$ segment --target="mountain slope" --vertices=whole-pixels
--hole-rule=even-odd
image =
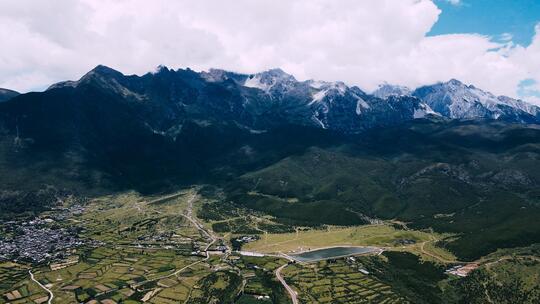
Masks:
[[[144,180],[165,180],[172,178],[187,181],[214,174],[216,163],[245,145],[245,141],[289,127],[306,128],[302,136],[309,133],[318,134],[325,129],[343,134],[355,134],[375,128],[396,126],[419,118],[440,119],[441,114],[432,107],[440,108],[436,97],[449,86],[440,84],[436,88],[415,90],[415,94],[427,101],[412,96],[389,94],[385,100],[339,82],[300,81],[278,69],[251,75],[247,75],[219,70],[198,73],[189,69],[174,71],[162,66],[155,72],[140,76],[123,74],[106,66],[98,66],[78,80],[54,84],[45,92],[22,94],[0,104],[0,139],[5,167],[21,171],[39,169],[42,174],[34,179],[42,182],[52,175],[43,172],[48,164],[58,164],[57,169],[65,173],[53,175],[66,181],[80,180],[91,185],[147,186],[150,190],[154,185]],[[508,112],[498,118],[515,117],[511,121],[530,121],[532,116],[514,108],[497,105],[494,109]],[[289,150],[286,145],[282,150],[278,147],[269,147],[267,161]],[[535,112],[534,107],[500,97],[501,101]],[[455,83],[456,90],[471,90],[471,88]],[[234,161],[228,170],[238,172]],[[16,182],[6,181],[5,185],[17,186]],[[485,110],[487,117],[493,113]],[[473,112],[468,117],[475,117]]]
[[[258,122],[255,114],[237,108],[243,99],[227,90],[226,86],[237,87],[235,83],[218,85],[204,81],[199,75],[189,70],[177,72],[166,70],[143,76],[126,76],[105,67],[98,67],[76,82],[57,84],[45,92],[20,95],[0,105],[0,165],[5,173],[1,175],[3,189],[16,189],[22,187],[36,189],[47,183],[59,184],[79,190],[134,188],[140,191],[158,191],[169,185],[176,185],[219,178],[272,161],[317,142],[332,142],[332,138],[315,130],[305,130],[300,126],[290,126],[286,120],[267,120],[263,114]],[[245,125],[256,126],[260,124],[273,127],[267,130],[251,129]],[[293,139],[281,140],[285,129],[288,134],[299,133]],[[282,144],[278,146],[267,146],[268,141]]]
[[[0,88],[0,102],[3,102],[8,100],[20,94],[20,93],[17,92],[12,90]]]
[[[502,123],[452,122],[439,122],[417,121],[400,127],[373,130],[329,149],[312,148],[301,155],[294,155],[263,169],[243,175],[228,186],[230,200],[251,208],[302,223],[351,225],[365,223],[366,218],[398,219],[418,228],[433,228],[439,231],[457,233],[457,238],[447,240],[444,245],[462,259],[474,259],[500,248],[526,245],[540,241],[540,227],[534,223],[540,214],[540,204],[538,188],[540,181],[540,129]]]

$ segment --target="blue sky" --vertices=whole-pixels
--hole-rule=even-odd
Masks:
[[[477,33],[492,36],[496,42],[503,34],[508,33],[512,35],[514,43],[526,46],[530,44],[534,35],[534,30],[535,26],[540,20],[540,0],[463,0],[457,1],[441,0],[437,0],[436,4],[442,11],[438,21],[435,24],[428,35],[436,35],[458,33]]]
[[[538,82],[533,79],[529,78],[524,80],[519,83],[517,93],[519,97],[526,98],[531,98],[533,97],[540,98],[540,90],[536,89]]]

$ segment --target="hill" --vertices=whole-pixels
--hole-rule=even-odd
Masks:
[[[443,122],[417,121],[404,126],[374,130],[330,148],[311,148],[301,155],[290,156],[266,168],[243,175],[228,186],[230,200],[248,207],[292,220],[315,224],[320,223],[343,225],[365,224],[366,218],[397,219],[415,228],[432,228],[438,231],[455,233],[457,237],[438,244],[452,250],[459,258],[472,260],[502,247],[522,246],[540,241],[540,228],[534,223],[540,212],[538,185],[539,175],[540,129],[536,126],[511,125],[494,122]]]

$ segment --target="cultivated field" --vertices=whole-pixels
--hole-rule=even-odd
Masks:
[[[91,299],[121,301],[128,303],[145,298],[151,303],[165,303],[183,300],[187,299],[189,291],[198,280],[209,272],[208,267],[194,266],[190,268],[185,267],[203,259],[202,258],[181,256],[171,250],[124,248],[102,248],[94,249],[77,264],[57,271],[46,271],[36,274],[37,279],[52,290],[58,303],[72,303],[85,302]]]
[[[407,301],[395,293],[390,286],[381,282],[369,274],[365,274],[359,271],[361,265],[352,262],[348,263],[343,259],[333,261],[323,261],[308,265],[292,264],[285,268],[283,273],[288,283],[299,292],[300,301],[304,303],[409,303]]]
[[[31,281],[28,272],[28,267],[14,263],[9,262],[5,263],[0,263],[0,303],[7,303],[6,300],[10,303],[42,303],[46,301],[48,294],[35,283]]]

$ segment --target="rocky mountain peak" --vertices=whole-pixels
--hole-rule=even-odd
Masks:
[[[266,92],[268,92],[277,85],[284,86],[286,87],[298,82],[292,75],[285,73],[282,69],[276,68],[259,73],[249,75],[243,84],[243,85],[247,87],[260,89]]]
[[[83,81],[94,77],[98,77],[102,79],[110,79],[117,78],[125,76],[120,72],[104,65],[98,65],[90,71],[83,76],[79,81]]]
[[[449,86],[460,87],[465,87],[467,86],[460,81],[456,79],[453,78],[448,81],[448,82],[442,84],[444,84]]]
[[[379,85],[379,86],[376,90],[372,92],[372,96],[373,95],[379,98],[385,99],[391,96],[410,96],[412,92],[412,90],[406,86],[394,85],[386,83]]]
[[[496,96],[492,93],[481,90],[472,85],[466,85],[460,81],[452,78],[450,81],[422,87],[416,89],[412,95],[421,99],[435,111],[446,117],[454,119],[500,119],[523,123],[529,123],[538,121],[539,108],[521,101],[504,96]]]

